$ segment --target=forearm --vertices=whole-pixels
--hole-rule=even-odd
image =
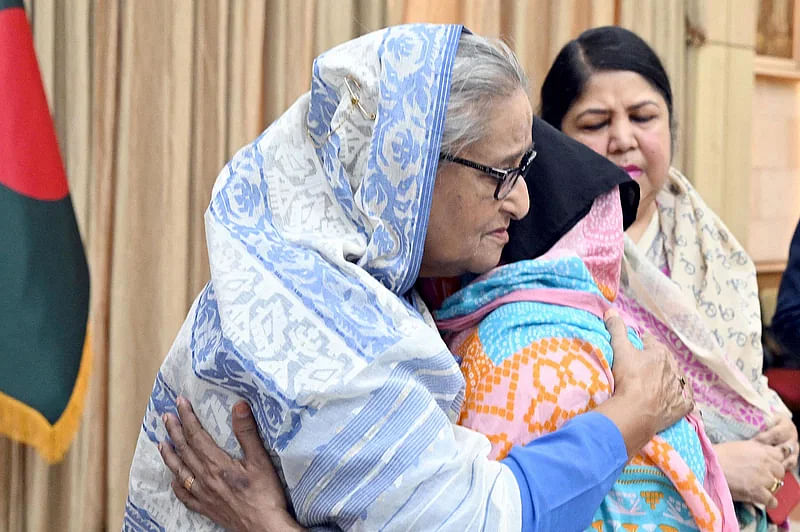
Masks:
[[[281,512],[278,514],[272,513],[268,514],[268,519],[260,523],[254,523],[254,528],[249,529],[245,532],[308,532],[308,529],[303,527],[287,512]]]
[[[651,415],[643,412],[642,405],[633,398],[622,395],[615,395],[596,407],[593,411],[607,417],[617,428],[621,434],[629,457],[635,456],[656,433],[654,421]]]

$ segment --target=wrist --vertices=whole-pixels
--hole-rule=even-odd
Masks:
[[[269,518],[258,528],[250,529],[266,532],[305,532],[307,529],[303,527],[296,521],[294,517],[284,510],[279,511],[274,511],[269,513]]]
[[[605,415],[616,425],[624,440],[629,459],[636,455],[641,449],[656,433],[655,425],[652,415],[643,412],[642,405],[633,398],[623,394],[616,394],[594,409],[595,412]]]

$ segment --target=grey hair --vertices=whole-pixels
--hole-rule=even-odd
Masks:
[[[462,33],[452,69],[451,88],[446,113],[440,152],[457,155],[465,149],[485,138],[488,120],[491,112],[494,99],[509,97],[518,89],[528,92],[529,84],[528,79],[515,54],[503,41],[466,33]]]

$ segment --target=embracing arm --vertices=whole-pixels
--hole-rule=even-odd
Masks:
[[[614,354],[613,372],[615,387],[612,397],[595,408],[594,412],[603,414],[615,424],[622,434],[629,456],[633,456],[658,432],[672,425],[694,409],[693,392],[681,375],[676,362],[667,349],[648,334],[643,337],[644,349],[639,351],[628,341],[625,324],[615,310],[609,310],[605,317],[606,326],[611,334],[611,343]]]
[[[162,457],[175,477],[172,486],[177,497],[191,509],[203,514],[228,529],[241,532],[265,532],[303,529],[291,516],[275,470],[264,448],[250,410],[245,402],[238,402],[233,409],[234,433],[245,453],[242,460],[233,459],[221,450],[203,429],[188,402],[181,398],[178,408],[181,419],[168,415],[166,427],[176,448],[162,442],[160,449]],[[515,447],[503,462],[511,471],[519,484],[522,501],[522,530],[527,531],[579,529],[587,525],[594,511],[613,483],[627,460],[624,442],[615,426],[603,416],[590,413],[576,418],[556,432],[538,439],[523,447]],[[196,477],[188,491],[183,483],[192,470]]]
[[[175,446],[162,442],[159,447],[162,458],[174,477],[172,488],[176,495],[189,509],[204,515],[225,528],[237,532],[256,532],[305,531],[288,512],[286,499],[280,481],[260,438],[256,422],[247,403],[242,401],[235,404],[232,411],[233,432],[243,451],[242,460],[233,459],[219,447],[201,425],[188,401],[178,397],[177,405],[181,420],[170,414],[164,416],[166,428]]]
[[[578,416],[556,432],[538,439],[523,447],[514,448],[504,462],[518,485],[504,492],[507,500],[498,499],[499,490],[484,497],[483,504],[488,510],[493,503],[511,509],[521,495],[522,526],[524,530],[546,530],[579,522],[585,525],[631,454],[635,452],[659,430],[672,424],[691,409],[691,399],[668,384],[678,382],[672,366],[664,363],[665,350],[653,344],[641,352],[628,342],[623,323],[613,316],[607,321],[615,351],[615,376],[618,382],[616,394],[593,413]],[[221,451],[201,427],[187,402],[181,400],[179,410],[184,426],[173,416],[168,417],[167,428],[177,448],[177,455],[169,445],[162,445],[162,456],[179,482],[172,483],[176,494],[189,507],[234,530],[284,530],[288,517],[286,501],[248,409],[241,402],[234,413],[234,430],[246,455],[242,461],[234,460]],[[477,468],[485,467],[486,457],[475,456],[468,470],[467,483]],[[181,485],[189,471],[200,471],[190,493]],[[461,427],[452,427],[455,432],[468,438],[461,443],[475,442],[475,434]],[[352,492],[356,485],[344,479],[339,488]],[[458,449],[453,449],[451,468],[457,466]],[[500,485],[508,482],[508,476],[496,477]],[[655,412],[648,416],[641,415],[643,407]],[[193,465],[180,461],[185,456]]]
[[[525,446],[514,446],[502,462],[512,470],[520,487],[522,506],[523,531],[578,530],[587,528],[595,511],[618,477],[628,460],[625,443],[615,425],[606,416],[589,412],[575,417],[556,431],[537,438]]]
[[[460,373],[448,353],[442,353],[440,369],[433,357],[367,366],[358,376],[338,388],[320,391],[329,399],[312,404],[315,410],[301,416],[289,438],[273,442],[288,501],[301,525],[358,530],[406,530],[432,526],[455,530],[484,525],[488,530],[520,530],[519,488],[510,469],[486,458],[487,441],[478,434],[452,424],[446,414],[448,383],[452,384],[454,393],[460,389]],[[204,489],[213,493],[196,509],[220,522],[223,515],[227,527],[249,531],[264,523],[253,510],[260,495],[254,495],[257,475],[228,457],[224,468],[214,461],[218,453],[215,444],[209,456],[192,466],[184,461],[185,471],[175,466],[178,491],[189,474],[196,478],[189,491],[197,499]],[[233,491],[224,509],[213,508],[215,497],[227,479],[241,476],[250,481],[238,483],[242,488]],[[185,440],[175,436],[176,456],[196,455],[198,430],[183,429]],[[262,405],[252,405],[259,422],[259,435],[265,435],[258,410]],[[180,426],[176,417],[169,416],[167,425],[174,430]],[[253,435],[256,446],[264,445]],[[442,390],[436,396],[431,390]]]

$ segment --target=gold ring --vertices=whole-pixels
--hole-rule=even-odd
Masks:
[[[784,485],[784,481],[780,479],[775,479],[774,483],[770,489],[769,491],[773,494]]]
[[[184,481],[183,484],[185,489],[189,492],[191,492],[192,487],[195,480],[195,478],[193,475],[189,475]]]

